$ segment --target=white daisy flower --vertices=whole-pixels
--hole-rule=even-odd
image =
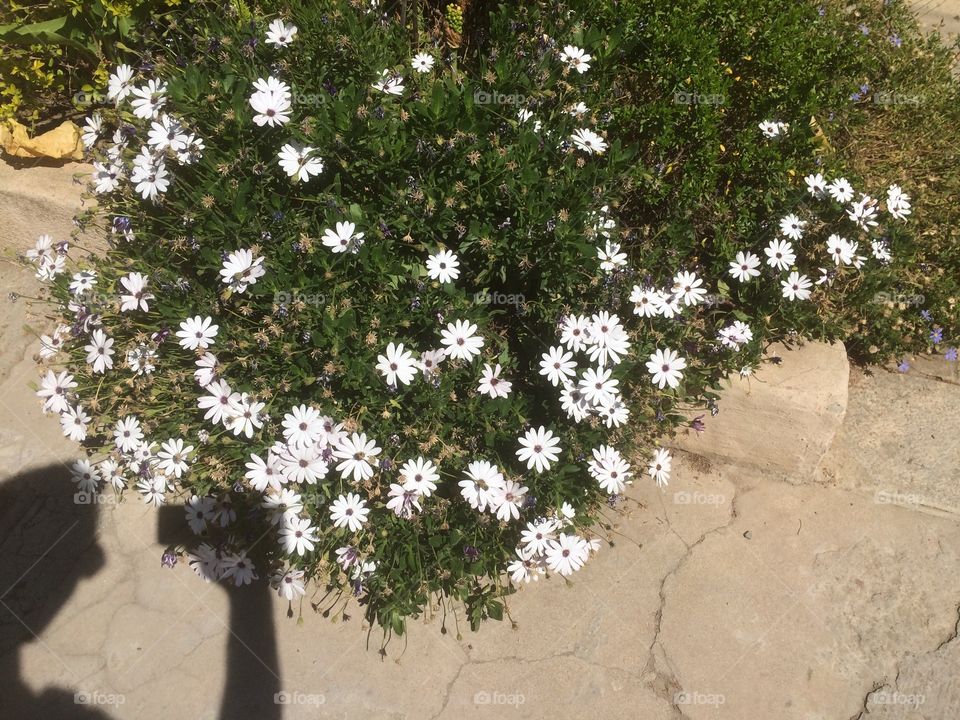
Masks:
[[[233,401],[230,408],[230,417],[226,427],[238,436],[242,434],[249,439],[253,436],[254,430],[262,428],[263,424],[260,414],[266,403],[254,401],[247,393],[241,393],[239,398]]]
[[[807,175],[804,179],[809,194],[816,198],[823,197],[826,192],[826,181],[823,175],[819,173]]]
[[[572,353],[564,351],[563,347],[559,346],[549,347],[548,352],[543,354],[540,365],[540,374],[546,377],[553,386],[560,386],[566,381],[575,377],[576,362],[572,360]]]
[[[344,479],[352,475],[355,482],[366,480],[373,476],[374,470],[371,463],[382,450],[378,447],[373,439],[368,440],[365,433],[358,434],[354,432],[350,437],[342,439],[333,452],[335,457],[343,461],[335,467]]]
[[[652,377],[652,382],[662,389],[668,384],[673,390],[678,386],[683,376],[682,370],[687,367],[686,360],[670,348],[658,349],[652,354],[646,366]]]
[[[655,302],[655,294],[652,288],[645,288],[634,284],[629,299],[634,305],[634,314],[643,317],[653,317],[658,314]]]
[[[589,61],[593,58],[582,49],[572,45],[567,45],[559,55],[560,61],[568,65],[582,75],[589,70]]]
[[[185,513],[187,522],[191,530],[198,535],[204,532],[207,528],[208,521],[212,521],[214,514],[215,502],[213,498],[209,497],[200,497],[194,494],[185,505]]]
[[[662,487],[668,484],[670,477],[672,458],[668,451],[662,448],[658,448],[655,452],[653,458],[649,461],[648,473],[655,481],[658,487]]]
[[[404,349],[404,345],[390,342],[386,349],[386,355],[379,355],[376,368],[385,378],[388,385],[397,386],[398,382],[404,385],[409,385],[413,380],[416,374],[416,362],[411,352]]]
[[[607,148],[607,144],[602,137],[587,128],[581,128],[574,132],[570,138],[578,148],[591,155],[596,154],[603,154]]]
[[[445,355],[454,359],[469,361],[480,353],[480,349],[484,344],[483,338],[477,334],[477,325],[465,320],[458,320],[453,323],[449,323],[445,329],[441,331],[441,344],[445,346]]]
[[[372,87],[377,90],[389,95],[398,96],[403,93],[404,87],[402,78],[395,75],[389,69],[385,69],[381,72],[380,79],[373,83]]]
[[[283,146],[278,154],[279,164],[281,168],[289,177],[297,179],[301,182],[308,182],[311,176],[318,175],[324,170],[324,164],[321,158],[313,156],[315,149],[308,146],[300,147],[288,142]]]
[[[488,364],[484,364],[484,371],[477,389],[481,394],[485,394],[494,399],[499,398],[507,397],[511,391],[512,386],[511,382],[500,378],[501,366],[498,362],[493,368]]]
[[[577,352],[587,348],[590,326],[590,321],[586,316],[574,315],[570,315],[563,319],[561,341],[570,351]]]
[[[470,505],[473,509],[483,512],[489,507],[493,508],[492,494],[495,490],[504,488],[505,479],[496,466],[486,461],[481,460],[469,463],[466,473],[468,479],[460,481],[461,495]]]
[[[894,218],[900,220],[906,220],[906,217],[912,213],[911,206],[910,197],[902,191],[899,185],[893,184],[889,186],[887,194],[887,212]]]
[[[583,396],[587,401],[596,405],[608,405],[614,402],[619,392],[619,380],[611,378],[612,369],[602,368],[588,368],[583,374],[579,382],[579,388]]]
[[[429,257],[426,263],[428,274],[431,279],[437,280],[441,283],[447,283],[457,279],[460,274],[458,256],[447,250],[442,250]]]
[[[250,461],[245,464],[247,470],[245,477],[253,488],[259,492],[265,492],[268,488],[280,491],[282,484],[287,481],[281,471],[279,460],[272,451],[268,451],[266,460],[255,454],[250,453]]]
[[[414,70],[420,73],[427,73],[431,71],[434,65],[435,60],[429,53],[418,53],[411,61],[411,65]]]
[[[302,404],[292,408],[290,412],[285,414],[282,423],[284,440],[289,444],[296,447],[309,447],[318,443],[323,432],[323,421],[320,411],[313,407]]]
[[[199,315],[187,319],[179,324],[180,330],[176,332],[176,336],[180,338],[179,345],[187,350],[206,349],[212,345],[219,329],[219,325],[214,325],[211,316],[203,318]]]
[[[145,311],[149,310],[148,302],[152,300],[156,297],[147,291],[148,279],[145,275],[137,272],[133,272],[120,278],[120,284],[126,289],[126,293],[120,295],[121,302],[120,311],[125,312],[133,311],[139,309]]]
[[[74,376],[65,371],[55,374],[53,370],[48,370],[46,374],[41,380],[40,388],[36,394],[44,400],[43,408],[44,412],[54,412],[60,414],[67,411],[69,404],[68,399],[69,391],[77,387]]]
[[[132,67],[126,64],[120,64],[116,69],[109,77],[107,96],[108,100],[114,101],[118,105],[123,100],[130,95],[133,87],[133,79],[134,73]]]
[[[287,447],[280,457],[281,471],[288,482],[296,484],[304,483],[313,485],[326,476],[328,471],[328,466],[315,445],[307,447]]]
[[[302,496],[289,488],[282,488],[277,491],[266,494],[260,505],[266,510],[271,523],[282,526],[297,518],[303,507]]]
[[[789,269],[796,260],[796,256],[794,252],[792,244],[788,241],[774,238],[764,250],[767,257],[767,265],[781,271]]]
[[[603,248],[598,247],[597,250],[598,257],[601,261],[600,266],[604,272],[609,273],[613,271],[618,267],[624,267],[627,263],[627,257],[626,253],[621,252],[621,247],[619,243],[614,243],[607,239]]]
[[[729,272],[732,277],[742,282],[749,281],[752,277],[756,277],[760,275],[760,271],[756,269],[760,264],[760,260],[758,256],[748,251],[747,252],[739,251],[736,256],[735,261],[730,262]]]
[[[340,253],[348,251],[354,254],[358,252],[363,243],[364,233],[355,233],[356,225],[351,222],[336,222],[336,230],[330,229],[326,229],[321,242],[335,253]]]
[[[807,223],[794,214],[789,214],[780,220],[779,224],[781,233],[792,240],[800,240],[802,236]]]
[[[576,535],[568,535],[562,532],[558,539],[550,542],[545,554],[545,562],[549,568],[563,576],[568,576],[583,566],[588,557],[589,547],[584,539]]]
[[[706,296],[706,290],[703,286],[703,281],[695,273],[686,271],[680,271],[674,276],[672,291],[678,300],[682,300],[685,305],[689,306],[701,303]]]
[[[437,488],[436,484],[440,477],[433,463],[420,457],[415,460],[408,460],[400,469],[400,473],[403,480],[403,488],[413,490],[425,497],[430,497],[433,491]]]
[[[113,339],[108,337],[99,327],[91,332],[90,343],[83,348],[87,353],[86,362],[92,366],[92,372],[95,374],[101,374],[113,367],[113,362],[112,357],[114,353],[112,347],[114,343]]]
[[[524,502],[528,488],[512,480],[506,480],[502,487],[494,488],[491,492],[491,505],[496,508],[495,514],[498,519],[507,522],[518,519],[520,510]]]
[[[781,282],[783,297],[792,300],[804,300],[810,298],[812,282],[806,276],[794,271],[790,273],[787,279]]]
[[[287,23],[282,19],[279,18],[274,20],[269,24],[265,39],[265,43],[279,47],[285,47],[291,44],[298,31],[297,27],[291,23]]]
[[[408,519],[412,518],[416,512],[423,511],[419,503],[419,494],[415,489],[411,489],[396,483],[391,483],[388,493],[389,500],[386,504],[387,509],[391,510],[396,516]]]
[[[526,463],[528,469],[535,469],[539,473],[549,470],[552,463],[558,461],[560,448],[559,441],[550,430],[542,426],[535,430],[531,429],[527,430],[524,436],[518,439],[521,447],[516,453],[519,460]]]
[[[131,102],[131,106],[136,117],[143,119],[154,119],[166,102],[167,84],[151,78],[144,86],[132,88],[131,92],[134,98]]]
[[[313,551],[318,540],[315,533],[317,529],[311,524],[309,519],[293,518],[284,524],[279,532],[278,537],[281,546],[288,555],[296,554],[301,556]]]
[[[844,204],[851,201],[854,195],[854,191],[848,180],[842,177],[834,180],[826,186],[827,193],[837,202]]]
[[[222,282],[230,287],[234,292],[241,293],[245,292],[248,286],[255,284],[266,272],[263,266],[264,257],[254,257],[251,249],[240,249],[229,254],[219,272]]]
[[[76,442],[81,442],[86,439],[88,426],[91,420],[90,416],[86,415],[82,407],[78,405],[75,407],[68,407],[66,411],[60,415],[60,420],[61,428],[65,436]]]
[[[827,244],[827,252],[834,261],[837,266],[841,264],[848,265],[852,263],[854,255],[856,251],[856,245],[836,234],[832,234],[828,237]]]
[[[273,585],[277,590],[279,596],[289,601],[305,595],[304,575],[304,571],[291,568],[284,572],[278,572],[272,580]]]
[[[366,523],[369,510],[360,496],[354,493],[349,493],[345,496],[341,494],[330,506],[330,518],[334,523],[334,527],[346,527],[352,532],[356,532]]]

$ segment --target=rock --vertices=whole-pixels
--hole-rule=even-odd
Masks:
[[[906,373],[880,368],[873,369],[869,375],[855,373],[846,420],[818,469],[817,479],[830,484],[864,493],[879,505],[894,505],[926,514],[960,516],[960,487],[957,482],[960,454],[955,418],[960,402],[960,384],[948,381],[932,372],[923,372],[919,363]],[[925,363],[938,370],[949,365],[941,358],[928,358]]]
[[[698,434],[691,430],[683,431],[667,443],[674,448],[703,456],[711,460],[764,469],[768,473],[783,479],[796,479],[809,477],[829,447],[843,420],[847,403],[849,367],[844,346],[840,344],[808,343],[794,350],[775,344],[767,353],[767,358],[780,357],[780,363],[766,363],[747,379],[736,376],[727,379],[718,404],[720,411],[716,417],[705,417],[706,431]],[[694,412],[691,418],[702,413]]]

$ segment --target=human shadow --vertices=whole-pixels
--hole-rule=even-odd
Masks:
[[[40,635],[66,604],[81,580],[93,576],[104,564],[104,554],[97,541],[98,507],[85,496],[76,496],[76,488],[65,465],[59,464],[28,471],[0,482],[0,686],[2,690],[0,713],[4,718],[44,718],[48,720],[108,720],[112,716],[104,709],[108,703],[117,702],[117,696],[105,690],[72,686],[76,677],[67,662],[46,645],[51,655],[49,667],[60,668],[59,687],[48,687],[37,693],[26,683],[21,667],[20,646],[32,642],[44,643]]]
[[[246,586],[235,588],[232,584],[220,583],[230,601],[229,632],[226,663],[226,680],[220,705],[219,720],[245,720],[252,717],[261,720],[280,720],[284,695],[281,693],[277,644],[270,585],[262,578]],[[186,528],[183,507],[165,506],[160,509],[158,536],[160,542],[167,545],[196,545],[199,539]]]

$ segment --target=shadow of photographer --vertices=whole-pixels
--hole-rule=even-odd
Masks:
[[[98,541],[99,508],[96,503],[78,503],[75,498],[76,488],[65,465],[59,464],[31,470],[0,482],[0,680],[3,684],[2,717],[30,718],[42,717],[46,720],[108,720],[113,717],[124,717],[124,695],[78,688],[76,674],[40,637],[70,600],[79,582],[95,576],[105,565],[105,554]],[[219,708],[203,715],[228,720],[253,717],[270,720],[281,718],[279,667],[271,592],[267,582],[261,580],[242,588],[222,585],[229,598],[230,610],[225,682]],[[52,654],[51,666],[60,666],[59,685],[34,691],[29,685],[21,667],[21,645],[38,641]],[[158,532],[160,543],[169,544],[179,542],[185,527],[182,507],[165,507],[161,508]]]

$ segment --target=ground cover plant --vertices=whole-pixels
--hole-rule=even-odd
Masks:
[[[849,181],[842,159],[824,152],[829,107],[849,95],[834,70],[864,64],[858,50],[837,50],[849,19],[804,4],[778,15],[765,3],[731,2],[710,43],[683,28],[703,29],[707,4],[625,3],[534,3],[490,8],[470,35],[470,13],[424,12],[411,34],[410,9],[333,1],[254,14],[211,12],[151,53],[148,72],[120,65],[109,78],[108,100],[87,121],[85,140],[95,161],[91,187],[99,205],[77,220],[83,229],[111,238],[103,258],[71,260],[68,239],[42,237],[27,258],[50,285],[56,328],[43,336],[41,399],[89,456],[74,465],[79,494],[136,493],[155,506],[181,499],[197,542],[164,556],[169,565],[183,557],[202,579],[243,584],[268,576],[282,597],[340,614],[353,595],[371,622],[397,632],[432,605],[464,607],[470,626],[504,615],[504,595],[546,574],[571,576],[612,537],[607,518],[633,482],[669,483],[672,459],[658,439],[682,424],[700,431],[719,410],[717,388],[727,374],[751,375],[770,341],[845,337],[850,311],[895,288],[915,253],[910,188],[882,178]]]

